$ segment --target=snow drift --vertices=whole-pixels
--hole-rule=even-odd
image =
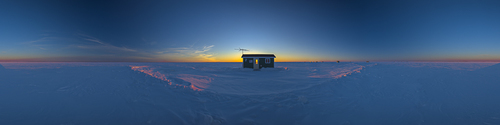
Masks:
[[[5,66],[4,68],[0,63],[0,71],[3,70],[5,70]]]

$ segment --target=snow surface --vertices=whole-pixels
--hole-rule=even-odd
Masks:
[[[421,63],[407,62],[389,63],[276,63],[276,68],[265,68],[260,71],[253,71],[253,69],[243,69],[241,63],[7,63],[0,64],[0,124],[216,124],[325,124],[329,125],[372,124],[500,124],[500,63]]]

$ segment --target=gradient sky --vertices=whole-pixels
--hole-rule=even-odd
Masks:
[[[365,1],[350,0],[334,1],[296,1],[288,0],[280,1],[254,0],[250,1],[236,0],[219,1],[211,0],[189,1],[185,0],[171,1],[81,1],[65,0],[31,1],[16,0],[12,1],[0,1],[0,61],[125,61],[158,62],[228,62],[241,61],[241,53],[234,49],[239,47],[249,49],[248,53],[275,53],[278,61],[360,61],[407,60],[411,61],[442,60],[466,60],[471,61],[500,60],[500,0],[451,0],[447,1],[431,0],[395,0]]]

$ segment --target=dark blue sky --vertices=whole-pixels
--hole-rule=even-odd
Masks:
[[[174,61],[186,62],[239,61],[241,53],[233,49],[240,47],[250,49],[249,53],[275,53],[278,61],[325,61],[348,60],[356,61],[371,60],[500,60],[500,0],[484,1],[473,0],[427,1],[423,0],[407,1],[396,0],[378,1],[357,1],[353,0],[331,1],[177,1],[62,1],[0,1],[0,61]]]

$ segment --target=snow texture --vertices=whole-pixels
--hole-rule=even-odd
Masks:
[[[0,124],[204,124],[208,125],[229,124],[323,124],[327,125],[404,124],[500,124],[500,68],[500,64],[490,63],[363,63],[276,63],[276,68],[264,68],[259,71],[241,68],[241,63],[8,63],[0,64]]]
[[[5,66],[4,68],[1,64],[0,66],[0,71],[5,70]]]

